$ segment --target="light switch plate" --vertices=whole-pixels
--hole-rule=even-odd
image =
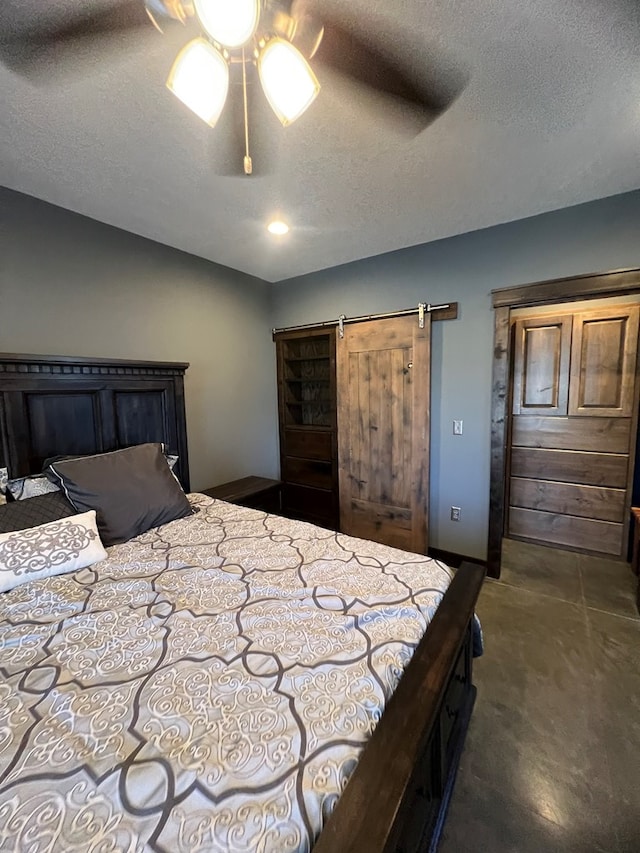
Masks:
[[[463,420],[453,420],[453,435],[463,435]]]

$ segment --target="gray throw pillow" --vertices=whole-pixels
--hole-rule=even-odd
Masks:
[[[47,470],[51,465],[61,461],[65,461],[73,459],[85,458],[87,456],[92,456],[97,454],[84,454],[80,455],[59,455],[46,458],[43,463],[42,468],[42,474],[45,475]],[[166,460],[171,470],[173,470],[178,461],[179,456],[168,453],[167,445],[161,443],[162,450]],[[0,468],[0,492],[2,492],[2,472],[7,470]]]
[[[58,489],[50,493],[10,503],[0,506],[0,534],[26,529],[58,520],[76,514],[76,510]]]
[[[192,514],[191,507],[184,492],[168,466],[160,443],[149,443],[102,454],[56,462],[49,466],[47,474],[59,487],[78,512],[96,509],[98,529],[103,543],[108,546],[126,541],[150,529]]]

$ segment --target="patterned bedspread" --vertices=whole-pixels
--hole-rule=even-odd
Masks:
[[[0,850],[110,853],[114,851],[309,851],[449,582],[450,571],[434,560],[197,495],[189,496],[201,511],[108,550],[108,559],[86,570],[20,586],[0,597]]]

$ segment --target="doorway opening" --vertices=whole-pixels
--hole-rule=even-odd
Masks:
[[[626,561],[630,511],[635,480],[640,491],[640,476],[634,464],[636,458],[639,384],[637,378],[638,302],[640,298],[640,269],[551,281],[492,292],[495,321],[493,378],[491,484],[488,571],[493,577],[500,577],[503,537],[589,554],[599,554]],[[614,354],[619,352],[619,364],[614,364]]]

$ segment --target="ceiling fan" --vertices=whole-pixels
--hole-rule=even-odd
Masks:
[[[0,31],[0,55],[7,65],[29,75],[52,51],[58,63],[80,46],[106,41],[154,25],[161,33],[174,26],[186,26],[192,37],[177,56],[166,83],[170,91],[213,128],[225,106],[230,80],[242,85],[245,154],[243,160],[244,174],[251,174],[253,167],[249,149],[247,75],[258,76],[270,107],[285,127],[300,117],[313,102],[321,88],[314,68],[327,68],[401,105],[419,131],[446,109],[462,89],[460,75],[430,73],[427,80],[418,80],[405,66],[402,56],[389,56],[382,37],[380,47],[356,33],[337,16],[324,10],[319,14],[313,0],[114,0],[108,5],[79,4],[77,11],[55,18],[32,15],[7,32]]]

